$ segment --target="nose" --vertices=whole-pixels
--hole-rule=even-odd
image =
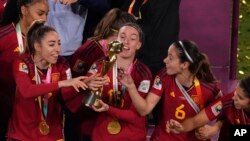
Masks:
[[[235,92],[232,98],[233,100],[237,100],[237,96],[236,92]]]
[[[128,44],[129,43],[129,39],[128,38],[124,38],[123,40],[123,44]]]
[[[164,58],[163,62],[166,64],[167,62],[167,58],[168,57]]]
[[[58,44],[55,48],[56,51],[59,52],[61,51],[61,46],[59,45]]]

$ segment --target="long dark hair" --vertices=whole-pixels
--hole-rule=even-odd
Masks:
[[[24,6],[29,6],[35,3],[42,1],[45,1],[43,0],[8,0],[4,9],[3,16],[2,15],[2,20],[0,22],[0,26],[4,26],[9,24],[14,23],[16,24],[20,19],[23,16],[21,11],[21,7]]]
[[[245,96],[247,96],[250,100],[250,75],[249,75],[245,77],[240,80],[239,85],[243,90],[245,94]]]
[[[195,42],[187,40],[180,40],[182,41],[178,41],[174,42],[174,44],[179,51],[179,56],[180,60],[182,63],[186,61],[190,62],[189,68],[188,68],[190,72],[194,75],[200,80],[204,82],[211,83],[216,82],[216,79],[212,72],[210,68],[210,64],[209,63],[208,58],[205,54],[200,52]]]
[[[40,43],[42,38],[44,37],[47,32],[51,32],[52,31],[56,32],[56,30],[52,27],[45,25],[43,24],[46,22],[39,20],[35,20],[31,25],[27,33],[27,45],[28,49],[27,52],[31,54],[34,54],[35,53],[35,49],[34,45],[36,42]]]
[[[113,35],[118,33],[119,30],[122,25],[128,22],[136,23],[137,22],[132,15],[128,14],[128,13],[121,10],[117,8],[113,8],[104,15],[104,16],[98,24],[94,32],[94,38],[98,40],[103,39],[105,39]]]

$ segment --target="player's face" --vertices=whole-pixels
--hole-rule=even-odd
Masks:
[[[140,36],[138,31],[133,27],[129,26],[124,26],[119,30],[118,39],[118,40],[122,42],[124,46],[124,47],[122,51],[119,55],[120,57],[127,58],[133,58],[135,56],[136,52],[141,46]]]
[[[236,88],[236,90],[232,99],[234,100],[234,104],[236,109],[243,109],[250,110],[250,99],[247,97],[246,96],[242,88],[238,85]]]
[[[183,65],[184,64],[180,63],[179,54],[179,52],[177,48],[173,45],[171,45],[168,50],[168,54],[166,58],[164,60],[165,65],[166,63],[167,73],[170,75],[174,75],[182,72]]]
[[[41,20],[46,21],[47,19],[48,12],[49,10],[48,4],[45,0],[41,0],[37,2],[30,5],[24,6],[22,6],[22,20],[24,21],[25,25],[25,26],[29,27],[34,20]]]
[[[59,46],[61,45],[60,40],[57,33],[53,31],[49,31],[51,32],[47,32],[43,38],[42,37],[41,43],[39,43],[36,47],[36,55],[40,55],[38,56],[48,64],[55,64],[57,61],[60,51],[61,47]]]

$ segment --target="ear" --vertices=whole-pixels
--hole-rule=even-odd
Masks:
[[[188,69],[188,68],[190,64],[188,61],[184,61],[186,62],[181,63],[181,68],[184,69]]]
[[[41,52],[41,45],[39,43],[35,42],[34,45],[35,52]]]
[[[137,45],[136,49],[139,50],[141,48],[142,44],[140,41]]]

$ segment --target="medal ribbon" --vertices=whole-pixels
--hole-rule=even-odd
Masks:
[[[183,87],[178,81],[179,80],[175,79],[177,85],[180,90],[181,91],[185,98],[191,106],[196,112],[197,113],[199,112],[202,107],[203,109],[204,103],[204,101],[203,101],[201,89],[199,81],[197,78],[195,78],[194,83],[197,95],[198,95],[199,101],[199,105],[197,105],[187,92]]]
[[[118,78],[117,80],[118,74],[118,69],[117,62],[116,62],[113,67],[113,89],[114,97],[116,98],[118,95]],[[126,90],[126,86],[124,85],[122,85],[121,88],[121,97],[122,99],[124,95]],[[131,63],[128,67],[126,72],[124,72],[130,74],[133,68],[133,63]],[[115,104],[117,104],[117,101],[115,98]],[[123,103],[122,102],[121,107],[123,107]],[[119,105],[115,105],[117,106]]]
[[[19,21],[16,25],[16,31],[18,43],[18,46],[20,54],[24,53],[24,46],[23,42],[21,28],[20,27],[20,23]]]
[[[103,39],[104,40],[100,40],[100,43],[102,47],[103,51],[106,57],[107,55],[107,41]]]
[[[43,99],[43,105],[42,102],[42,97],[40,96],[38,96],[39,108],[40,106],[41,114],[41,119],[44,120],[45,120],[45,117],[47,117],[48,105],[48,100],[49,94],[46,94]],[[50,83],[51,81],[51,71],[52,73],[51,65],[49,65],[46,76],[45,83]],[[41,84],[41,80],[39,75],[38,72],[37,68],[35,65],[35,70],[36,84]]]
[[[195,77],[194,83],[197,95],[198,95],[199,101],[199,106],[201,110],[204,106],[204,98],[203,100],[201,89],[199,80],[196,78]]]

